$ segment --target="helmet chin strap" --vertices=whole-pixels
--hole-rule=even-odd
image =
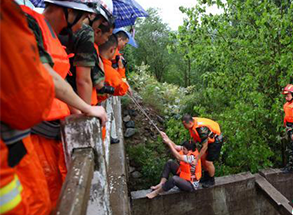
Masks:
[[[69,35],[69,37],[72,37],[73,33],[72,31],[72,27],[79,21],[83,14],[83,12],[81,11],[76,10],[77,12],[77,14],[73,22],[71,23],[69,23],[68,18],[68,10],[67,8],[63,8],[64,14],[66,19],[67,25],[66,27],[61,30],[60,35]]]

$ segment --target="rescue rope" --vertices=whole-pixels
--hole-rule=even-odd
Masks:
[[[137,107],[146,117],[155,128],[159,133],[161,132],[159,128],[157,127],[153,121],[143,109],[142,107],[137,101],[134,97],[128,94],[127,94],[128,96]]]

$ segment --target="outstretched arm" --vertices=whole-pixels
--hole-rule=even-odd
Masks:
[[[210,129],[204,126],[202,127],[200,127],[197,131],[202,141],[202,143],[201,141],[202,147],[199,153],[199,154],[194,162],[195,166],[196,164],[206,152],[208,148],[208,144],[209,136],[211,132]]]
[[[166,133],[162,132],[160,132],[161,136],[162,136],[163,140],[169,147],[172,153],[176,159],[180,161],[184,161],[184,156],[179,153],[176,148],[176,144],[170,140],[168,136],[167,137]]]
[[[196,159],[194,163],[196,165],[198,161],[199,160],[200,160],[202,156],[206,153],[208,146],[208,138],[203,144],[203,145],[199,153],[199,154]]]

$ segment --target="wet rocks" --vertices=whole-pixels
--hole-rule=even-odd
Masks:
[[[131,118],[129,115],[127,115],[123,118],[123,122],[127,123],[128,122],[132,119]]]
[[[135,122],[131,119],[138,115],[137,114],[136,111],[132,109],[128,109],[123,111],[124,112],[124,116],[123,119],[124,125],[126,129],[125,134],[124,132],[124,137],[126,138],[133,137],[131,136],[135,135],[136,131],[135,126]]]
[[[132,136],[136,133],[136,129],[134,128],[127,128],[124,135],[125,138],[128,138]]]
[[[131,173],[132,177],[136,179],[142,177],[142,174],[140,172],[136,171],[135,171]]]
[[[137,114],[136,110],[130,109],[129,108],[128,113],[131,117],[133,117],[137,116]]]

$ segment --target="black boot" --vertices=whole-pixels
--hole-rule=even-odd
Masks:
[[[111,136],[110,141],[111,144],[116,144],[120,142],[121,141],[117,138],[112,138]]]
[[[203,188],[207,188],[211,187],[215,185],[215,181],[214,177],[207,176],[209,177],[208,181],[207,181],[203,184]]]
[[[209,177],[209,175],[208,171],[204,171],[203,174],[202,178],[200,179],[200,183],[206,183],[204,182],[208,181]]]

